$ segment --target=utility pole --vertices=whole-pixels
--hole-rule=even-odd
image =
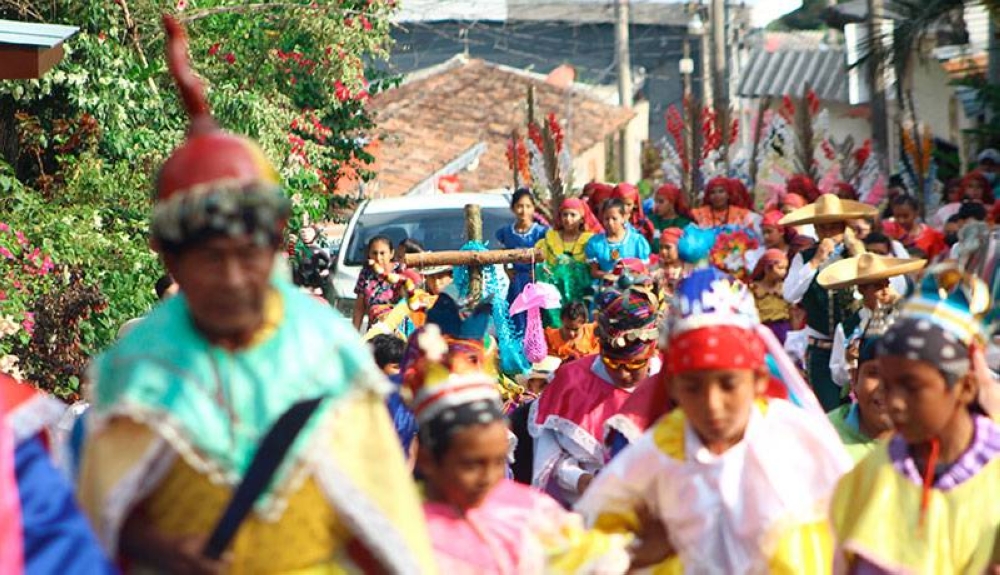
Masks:
[[[880,172],[888,178],[889,146],[888,117],[884,68],[885,64],[885,55],[881,30],[883,7],[883,0],[867,0],[868,10],[867,24],[870,50],[868,67],[870,88],[870,98],[873,148],[876,153]]]
[[[629,0],[615,0],[615,37],[618,84],[620,103],[623,108],[631,108],[633,104],[633,92],[629,45]],[[624,129],[619,133],[620,145],[619,153],[620,157],[619,173],[621,180],[629,182],[638,180],[638,175],[634,171],[632,159],[637,155],[632,152],[634,147],[630,135],[629,124],[626,124]]]
[[[728,154],[729,110],[729,75],[727,70],[726,21],[726,13],[725,0],[712,0],[710,12],[712,46],[711,59],[713,78],[713,96],[712,105],[717,115],[720,131],[724,134],[721,151],[723,160],[727,162]]]

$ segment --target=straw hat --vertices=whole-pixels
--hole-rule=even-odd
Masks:
[[[819,273],[817,280],[822,287],[829,289],[841,289],[851,286],[859,285],[913,272],[922,269],[926,264],[928,260],[885,257],[870,253],[865,253],[858,256],[841,260],[830,265]]]
[[[874,218],[878,213],[876,208],[860,202],[849,200],[843,200],[833,194],[822,194],[814,203],[798,209],[786,215],[779,221],[780,225],[793,226],[839,222],[845,222],[849,220],[863,218]]]

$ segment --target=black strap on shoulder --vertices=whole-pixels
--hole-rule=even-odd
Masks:
[[[281,415],[262,440],[242,481],[233,495],[202,552],[203,556],[210,559],[219,559],[226,550],[242,524],[284,460],[290,447],[324,398],[316,398],[298,402]]]

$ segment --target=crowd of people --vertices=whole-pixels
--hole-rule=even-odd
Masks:
[[[920,221],[921,205],[904,189],[890,190],[886,213],[861,201],[848,183],[824,193],[806,176],[789,177],[785,193],[759,212],[742,181],[724,177],[706,182],[700,207],[689,209],[682,189],[666,183],[645,203],[635,185],[591,183],[550,211],[527,189],[512,194],[514,221],[494,238],[506,249],[537,248],[543,257],[488,276],[503,292],[472,293],[459,265],[409,270],[403,260],[421,246],[376,235],[368,240],[368,263],[358,279],[353,317],[344,319],[323,299],[308,295],[317,278],[295,285],[286,263],[290,204],[254,142],[219,129],[187,62],[183,28],[167,18],[168,60],[192,120],[187,138],[166,161],[158,179],[149,234],[168,274],[156,287],[163,301],[146,316],[123,329],[119,341],[92,361],[84,403],[71,409],[5,375],[0,382],[0,573],[431,573],[473,574],[764,573],[1000,573],[1000,383],[997,378],[996,296],[1000,262],[994,190],[1000,155],[988,149],[940,212]],[[500,356],[512,353],[532,361],[516,373]]]

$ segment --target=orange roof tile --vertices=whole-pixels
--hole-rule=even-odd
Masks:
[[[379,137],[377,189],[382,196],[401,195],[430,177],[479,143],[484,142],[486,147],[475,170],[461,172],[459,176],[463,191],[494,189],[510,185],[512,179],[506,160],[507,141],[515,128],[525,133],[527,88],[535,85],[535,114],[539,118],[553,111],[560,119],[571,118],[565,136],[574,155],[590,149],[621,128],[634,114],[630,111],[605,103],[578,89],[557,87],[547,83],[543,78],[474,59],[444,65],[389,91],[374,96],[370,102],[378,127]]]

